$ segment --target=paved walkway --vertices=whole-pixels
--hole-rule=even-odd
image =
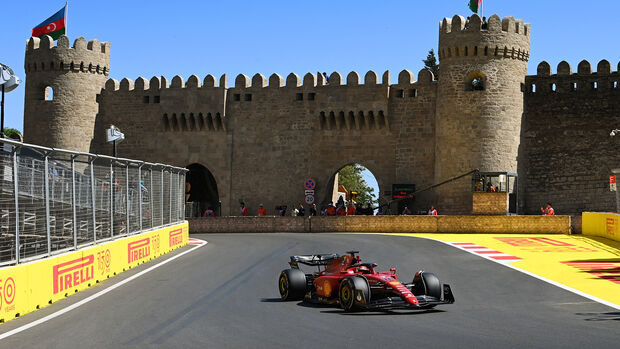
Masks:
[[[609,239],[576,235],[556,235],[454,234],[390,234],[394,235],[407,235],[432,239],[444,242],[460,249],[524,272],[615,308],[620,309],[620,243]]]

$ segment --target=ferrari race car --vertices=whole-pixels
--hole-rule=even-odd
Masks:
[[[303,300],[308,302],[333,305],[338,304],[346,311],[386,309],[428,309],[440,304],[450,304],[455,302],[450,286],[446,284],[442,285],[435,274],[423,271],[417,271],[411,283],[402,283],[397,279],[396,268],[391,268],[389,272],[379,272],[374,269],[378,265],[374,263],[362,263],[357,251],[348,251],[346,255],[330,254],[304,255],[291,256],[289,264],[291,268],[283,270],[280,274],[278,282],[281,298],[285,301]],[[299,268],[299,264],[318,267],[318,272],[306,274]]]

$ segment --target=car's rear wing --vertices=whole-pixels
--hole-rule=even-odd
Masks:
[[[290,256],[290,260],[289,265],[294,268],[298,268],[298,263],[299,263],[311,266],[324,266],[328,264],[341,256],[338,254],[317,254],[315,255],[302,255]]]

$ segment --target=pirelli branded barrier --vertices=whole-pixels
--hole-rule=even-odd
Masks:
[[[5,322],[27,313],[44,307],[56,301],[85,289],[99,282],[182,246],[188,244],[188,222],[179,224],[100,244],[80,250],[27,263],[0,269],[0,322]]]
[[[585,235],[596,236],[608,238],[615,241],[620,241],[620,214],[614,213],[582,212],[582,233]]]

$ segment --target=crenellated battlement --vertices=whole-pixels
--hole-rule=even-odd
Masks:
[[[390,86],[390,71],[385,72],[380,83],[377,73],[371,70],[366,73],[362,82],[359,73],[353,71],[349,73],[344,81],[340,72],[334,72],[329,75],[329,83],[327,83],[323,75],[310,73],[305,74],[303,78],[294,73],[290,73],[285,79],[277,73],[271,74],[268,80],[264,75],[257,73],[251,78],[244,74],[237,75],[234,81],[234,86],[228,87],[228,77],[225,73],[219,80],[219,85],[214,75],[208,74],[202,81],[195,75],[191,75],[186,82],[179,76],[174,76],[169,87],[166,78],[156,76],[148,80],[140,76],[134,81],[128,78],[124,78],[119,82],[114,79],[109,79],[106,83],[104,88],[105,92],[149,91],[165,89],[192,89],[203,88],[250,89],[293,88],[291,89],[367,86],[375,87],[381,85]],[[418,74],[417,82],[410,70],[404,70],[399,73],[398,85],[432,84],[434,77],[427,69],[422,69]]]
[[[485,24],[478,15],[474,14],[468,20],[458,14],[451,18],[445,18],[440,22],[439,39],[439,60],[452,59],[463,59],[480,57],[497,58],[508,58],[525,61],[529,60],[530,36],[530,23],[524,23],[523,20],[506,17],[502,19],[497,15],[492,15]]]
[[[496,14],[492,15],[484,26],[482,20],[477,14],[473,14],[468,21],[462,16],[456,15],[451,18],[444,18],[440,23],[440,35],[443,34],[454,35],[460,33],[477,33],[484,32],[492,34],[493,33],[502,33],[523,35],[529,37],[531,25],[520,19],[516,19],[511,16],[502,19]]]
[[[586,60],[582,60],[578,65],[577,72],[573,73],[573,69],[569,63],[565,61],[560,62],[554,75],[551,67],[545,60],[538,65],[536,75],[527,76],[525,80],[524,92],[531,94],[570,93],[578,91],[585,92],[594,92],[614,90],[620,91],[618,86],[620,79],[620,62],[616,71],[612,71],[611,64],[606,60],[601,60],[597,65],[597,70],[593,72],[591,64]]]
[[[71,47],[69,38],[65,36],[61,36],[55,45],[53,40],[50,36],[46,35],[40,38],[36,37],[29,38],[26,45],[25,68],[26,72],[58,71],[65,70],[87,72],[98,74],[108,75],[110,67],[110,42],[104,42],[94,39],[87,42],[82,36],[76,39]]]

